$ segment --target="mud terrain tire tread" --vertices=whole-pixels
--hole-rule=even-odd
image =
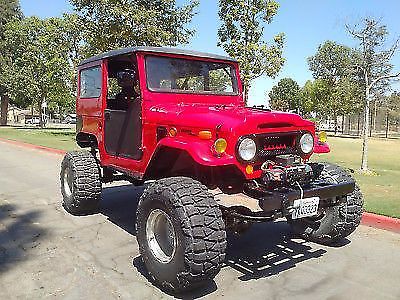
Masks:
[[[67,152],[62,162],[61,167],[60,179],[61,181],[61,189],[63,197],[63,205],[68,212],[75,215],[80,215],[95,212],[98,208],[101,195],[102,186],[100,176],[100,170],[95,157],[90,151],[73,151],[71,152]],[[66,168],[71,168],[73,176],[73,191],[71,196],[69,197],[65,194],[63,185],[64,185],[63,175]]]
[[[141,255],[151,279],[158,285],[167,290],[177,293],[194,289],[213,279],[220,270],[225,259],[226,241],[226,233],[221,211],[213,196],[204,185],[194,179],[183,177],[172,177],[158,180],[150,185],[144,192],[139,201],[137,212],[137,236]],[[151,204],[161,200],[181,229],[178,233],[184,243],[182,251],[182,264],[177,263],[174,267],[178,272],[172,272],[167,280],[159,278],[151,269],[156,267],[148,264],[154,264],[150,258],[151,253],[147,246],[146,237],[146,222]]]
[[[289,220],[293,230],[307,240],[326,245],[333,244],[338,242],[352,233],[360,225],[363,209],[363,196],[357,184],[354,191],[346,196],[346,202],[338,206],[328,208],[326,216],[317,221],[309,222],[310,218],[294,220]],[[324,162],[325,163],[320,163],[325,167],[321,174],[322,178],[331,183],[343,183],[353,181],[352,177],[341,167],[333,164]]]

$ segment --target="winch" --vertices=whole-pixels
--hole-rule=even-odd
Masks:
[[[274,161],[269,160],[263,163],[261,167],[263,174],[262,180],[264,184],[270,187],[274,187],[279,186],[285,184],[293,185],[298,184],[303,184],[311,181],[314,177],[314,173],[312,168],[308,163],[303,163],[300,157],[295,155],[281,155],[276,157]]]

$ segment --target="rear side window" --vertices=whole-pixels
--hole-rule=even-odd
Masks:
[[[100,96],[101,92],[101,82],[102,84],[101,76],[101,70],[100,65],[96,67],[90,68],[82,70],[80,74],[80,97],[83,98],[97,98]]]

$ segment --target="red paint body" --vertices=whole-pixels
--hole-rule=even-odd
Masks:
[[[150,91],[146,86],[145,56],[149,52],[139,51],[131,54],[136,56],[139,75],[142,104],[142,142],[143,158],[138,161],[131,159],[112,156],[105,151],[104,140],[104,110],[106,106],[107,76],[107,59],[105,59],[80,66],[79,70],[93,66],[102,65],[102,92],[100,97],[95,99],[81,99],[78,91],[77,106],[77,114],[82,117],[83,125],[81,132],[92,134],[96,136],[102,165],[115,167],[137,175],[143,177],[156,149],[162,145],[187,151],[196,162],[202,165],[211,166],[234,165],[242,172],[247,179],[259,178],[262,172],[259,170],[250,175],[245,172],[246,165],[237,160],[235,154],[236,143],[241,136],[251,134],[296,131],[310,131],[315,137],[315,126],[313,122],[306,120],[295,114],[273,111],[271,112],[245,108],[243,98],[241,81],[238,80],[239,93],[235,96],[229,96],[183,93],[163,93]],[[230,63],[235,67],[237,78],[240,79],[238,63],[212,59],[165,53],[158,53],[154,55],[162,56],[195,59],[206,61]],[[228,145],[225,153],[219,157],[212,152],[212,145],[218,136],[227,139]],[[177,128],[177,135],[173,137],[166,137],[157,142],[156,135],[156,129],[161,126]],[[197,135],[200,130],[207,130],[212,132],[212,140],[202,140]],[[329,151],[329,147],[317,144],[317,152]],[[221,127],[217,134],[217,126]],[[263,123],[262,129],[258,126]]]

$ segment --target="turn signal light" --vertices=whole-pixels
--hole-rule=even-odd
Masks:
[[[327,142],[327,133],[324,131],[320,131],[318,135],[318,137],[319,141],[323,143]]]
[[[172,126],[169,130],[169,134],[171,137],[175,137],[177,134],[177,129],[173,127]]]
[[[212,137],[212,133],[209,131],[200,131],[198,135],[200,139],[207,140],[211,139]]]
[[[221,154],[225,152],[227,147],[227,141],[225,140],[226,139],[220,138],[215,141],[214,146],[215,151],[219,154]]]
[[[246,173],[249,175],[254,173],[253,172],[254,170],[252,165],[247,165],[245,171],[246,169]]]

